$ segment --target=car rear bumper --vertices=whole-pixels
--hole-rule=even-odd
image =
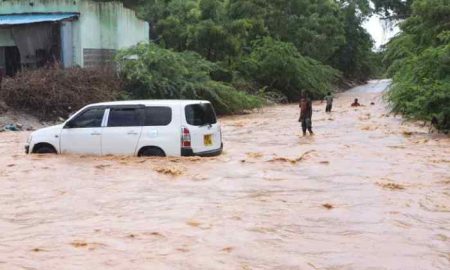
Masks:
[[[221,154],[223,150],[223,143],[222,143],[220,148],[218,149],[202,152],[195,152],[191,149],[181,149],[181,156],[195,156],[206,157],[210,157],[217,156]]]

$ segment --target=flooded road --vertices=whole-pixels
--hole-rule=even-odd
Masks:
[[[389,114],[379,92],[387,87],[388,81],[375,81],[337,96],[332,114],[325,114],[325,104],[314,103],[313,124],[314,136],[302,137],[298,120],[298,107],[294,105],[268,107],[249,115],[221,118],[224,133],[225,153],[218,158],[189,158],[145,159],[122,157],[51,156],[25,156],[22,149],[27,133],[0,133],[0,269],[281,269],[450,269],[450,139],[442,135],[430,135],[427,128],[417,123],[404,123],[402,119]],[[353,98],[358,98],[363,107],[350,108]]]

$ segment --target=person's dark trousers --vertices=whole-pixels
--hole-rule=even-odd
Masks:
[[[332,108],[332,107],[331,103],[330,105],[327,105],[326,108],[326,112],[331,112]]]
[[[314,133],[312,131],[312,123],[311,118],[304,118],[302,121],[302,129],[303,133],[306,133],[307,129],[310,133]]]

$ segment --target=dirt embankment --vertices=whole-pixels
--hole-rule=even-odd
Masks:
[[[4,101],[10,108],[26,112],[41,119],[52,120],[58,120],[60,117],[65,118],[74,111],[79,109],[87,104],[103,101],[117,99],[121,94],[121,82],[114,70],[108,69],[83,69],[77,68],[61,69],[56,67],[54,68],[22,71],[12,78],[4,78],[0,90],[0,100]]]
[[[19,73],[13,78],[3,78],[0,89],[0,130],[4,130],[5,126],[9,129],[14,130],[30,130],[57,123],[63,121],[73,112],[88,104],[102,101],[118,99],[121,93],[121,81],[117,78],[117,74],[112,69],[83,69],[77,68],[63,69],[57,68],[53,68],[34,70],[26,70]]]
[[[22,111],[18,111],[13,109],[6,105],[5,101],[0,100],[0,132],[4,130],[5,127],[10,126],[14,126],[20,130],[32,130],[40,128],[50,124],[46,122],[41,121],[36,117],[26,113]]]

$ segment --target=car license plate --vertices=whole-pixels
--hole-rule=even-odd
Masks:
[[[212,139],[212,135],[210,134],[206,135],[204,135],[204,145],[207,146],[212,146],[213,142]]]

